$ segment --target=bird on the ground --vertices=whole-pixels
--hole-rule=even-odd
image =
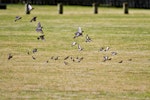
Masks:
[[[37,37],[38,40],[45,40],[45,35],[39,35],[41,36]]]
[[[74,42],[70,45],[73,46],[74,46],[78,43]]]
[[[81,51],[84,49],[78,44],[78,50]]]
[[[78,27],[78,31],[73,34],[75,34],[74,39],[80,36],[83,36],[83,32],[85,31],[82,31],[81,27]]]
[[[109,47],[105,47],[107,48],[103,51],[107,51],[111,48]]]
[[[104,47],[102,47],[98,50],[100,51],[104,51]]]
[[[68,65],[68,62],[64,61],[64,64],[67,65]]]
[[[19,16],[16,16],[14,21],[16,22],[17,21],[23,18]]]
[[[118,54],[116,53],[118,52],[111,52],[111,53],[113,56]]]
[[[111,60],[112,58],[107,57],[109,56],[103,56],[103,62],[108,61],[106,60]]]
[[[39,21],[36,29],[36,31],[42,33],[43,35],[43,31],[42,28],[44,27],[42,27],[40,22]]]
[[[54,56],[51,56],[51,59],[54,59]]]
[[[33,55],[32,58],[33,60],[37,60],[36,59]]]
[[[33,53],[37,52],[37,48],[34,48],[32,51]]]
[[[128,61],[132,61],[132,59],[128,59]]]
[[[78,59],[78,62],[81,62],[83,59],[83,57],[82,57]]]
[[[68,56],[63,59],[66,60],[70,57]]]
[[[9,61],[12,57],[13,59],[13,55],[11,54],[8,55],[8,59]]]
[[[34,17],[29,21],[31,22],[36,21],[37,17],[36,16]]]
[[[50,61],[48,60],[45,62],[48,63]]]
[[[86,37],[86,41],[84,42],[91,42],[92,41],[90,37],[89,37],[87,33]]]
[[[104,62],[108,60],[108,56],[103,56],[103,60]]]
[[[117,63],[122,63],[124,61],[122,60]]]
[[[58,55],[54,60],[58,60],[58,56],[59,57]]]
[[[72,59],[73,62],[75,62],[75,59]]]
[[[31,52],[27,51],[27,54],[30,55],[30,53]]]

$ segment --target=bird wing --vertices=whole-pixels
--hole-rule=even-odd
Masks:
[[[41,28],[42,27],[40,22],[38,22],[37,28]]]
[[[82,31],[81,27],[78,27],[78,32],[81,33],[82,33]]]
[[[30,12],[32,9],[33,9],[31,5],[29,3],[28,8]]]

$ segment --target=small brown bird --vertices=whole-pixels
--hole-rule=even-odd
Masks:
[[[84,59],[83,58],[84,57],[79,58],[78,62],[80,62]]]
[[[28,50],[27,49],[27,54],[30,55],[30,51]]]
[[[117,63],[122,63],[124,61],[122,60]]]
[[[100,51],[104,51],[104,47],[102,47],[98,50]]]
[[[132,61],[132,59],[128,59],[128,61]]]
[[[66,60],[70,57],[68,56],[63,59]]]
[[[33,55],[32,58],[33,60],[37,60],[36,59]]]
[[[8,55],[8,59],[9,61],[12,57],[13,59],[13,55],[11,54]]]
[[[33,60],[37,60],[36,59],[33,55],[32,58]]]
[[[83,56],[82,58],[81,56],[80,61],[83,60]]]
[[[64,64],[67,65],[68,65],[68,62],[64,61]]]
[[[48,63],[50,61],[48,60],[45,62]]]
[[[54,60],[58,60],[58,56],[59,57],[58,55]]]
[[[52,56],[51,59],[54,59],[54,56]]]

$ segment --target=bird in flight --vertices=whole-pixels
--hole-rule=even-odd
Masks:
[[[36,21],[37,17],[36,16],[34,17],[29,21],[31,22]]]
[[[28,10],[30,11],[34,9],[29,3],[28,6]]]
[[[43,35],[43,31],[42,28],[44,27],[42,27],[40,22],[39,21],[36,29],[36,31],[42,33]]]
[[[75,33],[73,34],[75,34],[74,39],[80,36],[83,36],[83,32],[85,31],[82,31],[81,27],[78,27],[78,31]]]

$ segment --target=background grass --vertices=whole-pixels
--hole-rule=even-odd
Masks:
[[[63,100],[100,100],[149,100],[150,98],[150,32],[150,14],[149,10],[137,9],[129,9],[129,14],[127,15],[123,14],[123,10],[120,8],[107,8],[99,7],[99,14],[95,15],[94,16],[92,7],[68,6],[64,6],[64,14],[59,16],[56,6],[32,6],[35,8],[30,15],[25,15],[24,5],[8,5],[7,10],[0,10],[0,82],[0,96],[2,100],[11,99],[19,100],[22,99],[33,99],[39,100],[43,99],[56,100],[60,99]],[[44,41],[40,41],[36,39],[40,34],[35,31],[38,22],[41,22],[46,40]],[[80,57],[78,58],[84,57],[83,61],[79,62],[72,62],[69,58],[67,61],[69,65],[65,65],[63,59],[67,56],[72,56],[73,58]],[[76,39],[73,39],[74,34],[79,26],[84,30],[84,36]],[[78,51],[76,46],[71,48],[71,43],[75,41],[78,42],[85,49],[82,51]],[[85,43],[85,35],[87,34],[92,38],[92,42],[88,43]],[[106,52],[97,52],[102,47],[106,47],[109,46],[110,50]],[[102,61],[104,55],[110,56],[112,60],[104,62]],[[37,16],[37,22],[29,22],[33,16]],[[21,20],[14,22],[15,16],[22,16]],[[38,48],[38,52],[34,54],[31,53],[34,48]],[[7,59],[10,52],[14,57],[10,60]],[[111,55],[112,50],[118,53],[115,57]],[[59,59],[55,61],[49,58],[59,56]],[[32,56],[36,57],[36,61],[32,59]],[[122,60],[123,60],[123,63],[117,63]],[[30,51],[30,56],[26,53]],[[132,59],[132,61],[128,61],[128,59]]]

